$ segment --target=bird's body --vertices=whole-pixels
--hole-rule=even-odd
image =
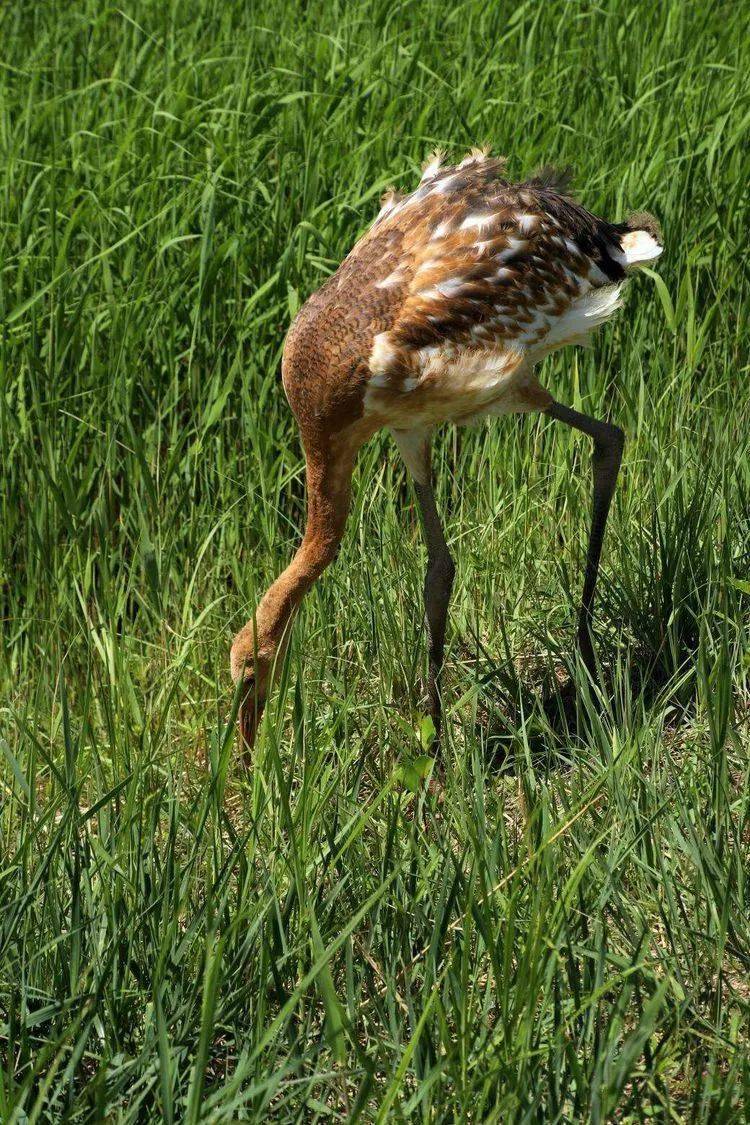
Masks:
[[[235,679],[250,666],[250,686],[258,693],[257,665],[277,655],[282,635],[300,597],[334,554],[345,522],[352,465],[358,449],[378,428],[390,427],[415,481],[425,521],[432,566],[442,558],[443,579],[427,584],[438,591],[436,620],[430,621],[430,589],[426,589],[428,627],[435,652],[431,652],[432,709],[439,707],[436,684],[452,569],[429,486],[429,436],[434,427],[448,421],[466,425],[486,415],[553,410],[558,406],[536,378],[535,366],[552,351],[569,344],[585,343],[591,331],[606,321],[620,305],[621,290],[628,268],[661,253],[658,225],[645,213],[617,225],[594,217],[567,194],[562,178],[549,172],[517,185],[504,179],[504,162],[475,151],[458,165],[442,168],[437,157],[428,163],[417,190],[403,197],[388,193],[376,221],[324,285],[303,305],[288,334],[282,365],[283,386],[299,424],[307,457],[309,502],[308,527],[296,559],[267,594],[258,611],[257,630],[251,621],[234,641],[232,660]],[[567,412],[566,420],[598,437]]]
[[[581,343],[618,308],[629,252],[621,243],[628,229],[595,218],[561,191],[552,175],[513,186],[503,178],[504,162],[475,154],[453,168],[429,164],[416,191],[402,198],[389,193],[375,222],[328,281],[303,307],[290,330],[284,356],[284,382],[288,394],[305,404],[312,393],[319,419],[330,408],[332,421],[375,430],[385,425],[401,431],[429,428],[447,421],[464,424],[484,415],[537,410],[551,402],[532,370],[550,352],[571,343]],[[646,233],[640,252],[652,257],[657,242]]]

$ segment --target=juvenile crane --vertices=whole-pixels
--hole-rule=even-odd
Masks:
[[[442,166],[439,154],[429,160],[416,190],[404,196],[389,192],[375,221],[335,272],[299,311],[288,334],[282,360],[283,388],[299,425],[306,460],[307,518],[303,539],[291,563],[266,592],[254,615],[234,638],[231,654],[232,679],[243,682],[239,725],[246,746],[252,747],[273,674],[288,639],[291,620],[304,595],[334,558],[343,534],[349,506],[351,478],[358,449],[380,428],[389,427],[412,477],[421,513],[428,558],[424,595],[429,654],[428,705],[437,729],[440,723],[440,676],[454,564],[446,542],[431,486],[430,445],[433,428],[448,421],[463,425],[486,415],[540,411],[579,430],[593,439],[593,509],[578,626],[578,643],[587,670],[595,678],[596,663],[591,634],[592,607],[605,527],[622,455],[625,434],[616,425],[584,415],[554,400],[535,375],[535,366],[552,351],[569,344],[580,344],[619,307],[623,283],[630,268],[660,255],[662,248],[658,223],[644,212],[615,224],[593,216],[569,195],[565,177],[549,169],[523,183],[511,183],[504,177],[504,161],[475,150],[456,166]]]

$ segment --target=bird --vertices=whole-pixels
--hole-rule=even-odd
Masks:
[[[418,187],[405,194],[387,190],[377,217],[336,270],[296,313],[284,345],[281,367],[283,388],[300,431],[306,466],[306,522],[299,548],[233,641],[229,662],[237,696],[241,745],[250,752],[301,601],[339,552],[350,503],[352,475],[358,451],[378,430],[389,429],[414,484],[427,552],[424,599],[428,660],[425,704],[439,738],[441,719],[441,682],[448,609],[456,570],[433,494],[430,441],[436,428],[445,423],[468,425],[486,416],[538,412],[580,431],[592,440],[593,503],[576,638],[584,666],[595,682],[598,668],[592,636],[592,612],[605,528],[626,440],[621,427],[586,415],[554,399],[537,377],[538,364],[557,348],[581,344],[621,306],[623,286],[632,269],[661,255],[664,245],[659,222],[648,212],[632,213],[616,224],[594,216],[571,193],[569,171],[546,167],[522,183],[507,179],[505,159],[474,148],[461,162],[448,164],[440,151],[425,162]]]

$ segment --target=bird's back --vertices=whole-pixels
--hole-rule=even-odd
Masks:
[[[629,266],[656,256],[661,250],[658,226],[645,213],[617,225],[595,217],[568,194],[563,176],[549,170],[524,183],[512,184],[504,176],[504,162],[475,151],[458,165],[442,167],[437,157],[426,166],[419,187],[406,197],[389,192],[374,223],[333,275],[302,309],[290,332],[285,355],[286,391],[306,395],[296,384],[312,377],[307,396],[320,397],[325,384],[346,417],[371,413],[382,424],[401,426],[465,419],[486,412],[523,408],[511,393],[534,363],[555,348],[582,341],[618,307],[620,288]]]

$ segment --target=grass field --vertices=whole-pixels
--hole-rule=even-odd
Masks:
[[[750,756],[750,413],[749,326],[750,36],[742,3],[386,2],[192,0],[114,5],[6,2],[0,13],[0,240],[0,473],[0,798],[0,1118],[3,1122],[414,1121],[432,1122],[739,1121],[750,1102]],[[423,157],[437,143],[456,156],[482,141],[508,156],[515,177],[547,162],[572,163],[585,204],[610,219],[646,207],[662,219],[667,246],[657,272],[630,284],[625,308],[588,351],[557,353],[542,379],[563,402],[622,424],[629,438],[606,546],[597,623],[608,692],[592,699],[571,649],[589,514],[589,444],[544,418],[504,418],[474,430],[445,430],[436,445],[437,489],[458,571],[448,645],[442,789],[426,787],[417,683],[425,660],[420,601],[424,556],[412,493],[390,440],[376,437],[359,458],[352,518],[340,556],[305,604],[248,774],[237,763],[228,662],[229,640],[292,553],[304,518],[301,450],[277,373],[289,318],[371,220],[385,185],[413,186]],[[567,725],[545,703],[571,675],[580,687],[577,721]]]

